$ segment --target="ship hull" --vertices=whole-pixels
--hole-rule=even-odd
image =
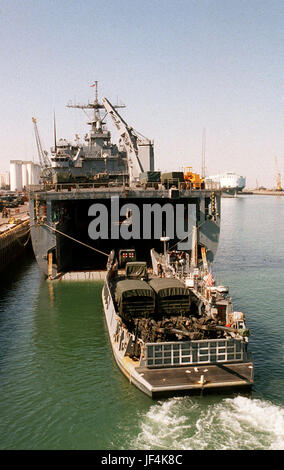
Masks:
[[[237,188],[223,188],[222,191],[222,197],[228,198],[237,197],[237,190],[238,192]]]
[[[193,225],[199,226],[199,244],[206,247],[208,261],[212,263],[217,251],[220,229],[220,193],[214,194],[215,216],[210,214],[212,191],[196,191],[182,190],[178,191],[178,197],[169,190],[148,190],[119,188],[99,188],[91,190],[69,191],[40,191],[31,193],[30,200],[31,231],[32,245],[38,264],[44,273],[53,277],[63,272],[105,269],[107,257],[112,249],[135,248],[138,259],[144,259],[153,247],[160,251],[161,245],[160,237],[166,235],[170,237],[169,246],[187,252],[191,251],[191,234]]]

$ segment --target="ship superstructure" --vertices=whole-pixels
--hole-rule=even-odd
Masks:
[[[51,149],[52,175],[52,183],[93,182],[97,179],[105,178],[126,183],[129,178],[133,181],[138,178],[141,171],[154,171],[153,144],[149,139],[139,137],[133,129],[129,127],[116,110],[126,105],[113,105],[104,97],[101,104],[98,99],[97,81],[95,83],[95,98],[93,102],[81,105],[68,103],[67,107],[85,110],[92,110],[93,114],[87,124],[90,126],[90,132],[86,134],[82,142],[76,133],[75,142],[69,142],[64,139],[59,139]],[[111,134],[104,121],[107,114],[110,115],[120,135],[120,139],[118,145],[111,142]]]
[[[159,246],[161,236],[165,235],[169,237],[170,243],[190,253],[192,237],[191,231],[192,225],[198,226],[198,249],[201,260],[201,247],[206,247],[208,262],[213,261],[218,245],[220,225],[220,193],[217,185],[210,183],[201,188],[193,187],[190,181],[185,181],[183,173],[176,172],[164,174],[154,170],[154,146],[152,141],[146,138],[129,126],[117,111],[125,105],[112,105],[108,99],[104,98],[99,103],[96,82],[94,101],[85,105],[72,104],[66,105],[69,107],[92,111],[92,116],[88,123],[90,131],[84,138],[84,144],[77,135],[75,142],[71,143],[63,139],[55,140],[51,153],[52,177],[40,187],[31,188],[30,199],[31,232],[33,246],[37,261],[46,275],[53,278],[70,271],[96,270],[105,268],[106,258],[112,249],[134,248],[141,260],[152,249]],[[119,135],[119,143],[113,143],[105,121],[107,115],[111,119]]]

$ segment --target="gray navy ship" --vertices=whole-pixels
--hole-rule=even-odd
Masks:
[[[202,264],[202,256],[206,253],[207,262],[212,263],[218,247],[220,227],[220,191],[218,185],[212,183],[204,183],[199,189],[184,179],[183,171],[167,172],[155,171],[153,141],[143,136],[128,125],[117,110],[125,105],[112,105],[107,98],[98,99],[98,86],[96,81],[94,87],[94,100],[85,105],[70,104],[66,106],[93,113],[87,124],[91,127],[83,140],[77,135],[74,142],[56,138],[56,132],[53,146],[49,158],[47,152],[43,152],[42,185],[30,187],[30,212],[32,245],[38,263],[45,275],[52,279],[58,278],[68,272],[81,271],[93,271],[105,269],[107,258],[113,249],[122,263],[136,259],[150,261],[150,249],[159,249],[161,236],[169,239],[169,249],[181,251],[191,256],[192,244],[192,227],[196,227],[197,235],[197,258]],[[106,122],[106,118],[111,120],[118,134],[117,143],[113,143]],[[175,155],[167,155],[168,162],[173,159]]]

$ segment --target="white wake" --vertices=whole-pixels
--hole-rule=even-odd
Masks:
[[[239,396],[235,398],[222,399],[219,403],[208,403],[202,399],[182,398],[175,398],[155,403],[148,412],[140,417],[140,431],[138,435],[132,442],[131,448],[138,449],[205,450],[252,450],[259,449],[284,450],[284,408],[259,399],[252,399]]]

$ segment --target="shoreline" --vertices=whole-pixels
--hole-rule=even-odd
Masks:
[[[284,189],[283,191],[269,190],[249,190],[247,191],[243,191],[240,193],[236,193],[239,195],[265,195],[280,196],[284,196]]]

